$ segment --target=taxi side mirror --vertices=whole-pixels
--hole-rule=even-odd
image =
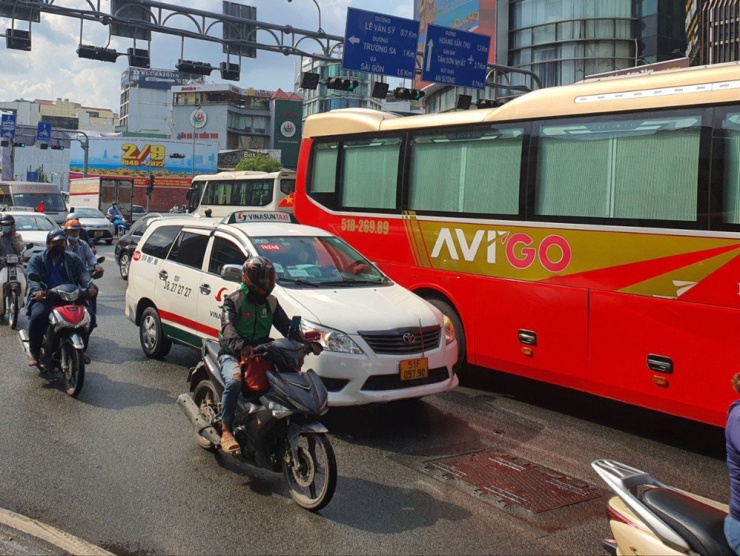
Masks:
[[[227,264],[222,267],[221,274],[222,278],[228,281],[237,282],[241,282],[242,276],[242,266],[235,264]]]

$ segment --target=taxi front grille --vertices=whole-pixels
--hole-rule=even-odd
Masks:
[[[420,329],[416,328],[400,329],[376,332],[359,332],[359,334],[376,354],[387,354],[391,355],[420,353],[424,351],[434,349],[439,346],[441,334],[441,328],[437,326],[431,326]]]
[[[376,391],[395,390],[443,382],[449,378],[449,374],[446,367],[429,369],[428,377],[411,380],[401,380],[400,373],[389,375],[378,375],[369,377],[362,387],[362,391]]]

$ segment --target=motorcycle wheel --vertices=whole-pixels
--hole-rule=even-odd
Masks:
[[[155,307],[147,307],[144,311],[141,319],[140,330],[140,343],[143,351],[148,357],[158,359],[166,356],[169,352],[173,343],[165,336],[159,315]]]
[[[216,419],[217,409],[220,399],[213,384],[210,380],[204,380],[197,384],[193,393],[193,398],[194,402],[199,408],[202,415],[209,423],[213,424]],[[217,447],[195,431],[195,438],[200,447],[211,452],[215,452]],[[220,434],[220,428],[216,427],[217,430]]]
[[[124,253],[120,255],[119,263],[119,267],[121,278],[125,280],[128,280],[129,269],[130,265],[130,254]]]
[[[6,306],[8,313],[8,323],[11,329],[16,329],[17,325],[20,308],[20,302],[18,292],[13,291],[6,296]]]
[[[84,382],[85,364],[85,357],[83,351],[72,347],[68,344],[64,344],[61,349],[62,365],[62,372],[65,383],[65,390],[68,395],[75,398],[81,390]]]
[[[296,440],[295,450],[297,458],[292,458],[290,446],[287,446],[282,462],[283,475],[288,484],[291,496],[296,503],[302,507],[311,511],[317,511],[323,508],[331,501],[336,487],[337,477],[337,467],[334,451],[327,437],[323,435],[301,433]]]

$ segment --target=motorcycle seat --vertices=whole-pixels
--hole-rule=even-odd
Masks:
[[[651,488],[644,491],[639,497],[643,504],[653,512],[687,542],[691,549],[701,555],[724,556],[732,556],[734,553],[726,541],[724,530],[724,521],[727,514],[720,510],[674,490],[663,488]]]

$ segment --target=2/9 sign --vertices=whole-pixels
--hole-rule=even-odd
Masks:
[[[128,143],[122,146],[123,153],[122,162],[124,166],[136,166],[163,167],[164,165],[166,150],[164,146],[156,144],[152,145],[147,144],[141,150],[136,144]]]

